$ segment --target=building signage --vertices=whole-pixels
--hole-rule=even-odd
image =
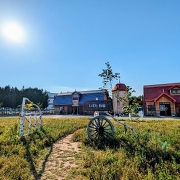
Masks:
[[[90,101],[85,101],[84,104],[84,110],[87,111],[109,111],[113,109],[112,106],[112,101],[110,100],[94,100]]]

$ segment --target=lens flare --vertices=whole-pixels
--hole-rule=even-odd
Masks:
[[[16,43],[21,43],[25,41],[25,32],[22,26],[16,22],[9,22],[5,24],[4,25],[2,29],[2,32],[5,38],[10,41]]]

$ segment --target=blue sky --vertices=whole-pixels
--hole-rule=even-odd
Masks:
[[[7,85],[21,89],[23,87],[35,87],[55,93],[78,90],[96,90],[103,86],[102,79],[98,76],[106,66],[105,65],[106,61],[110,63],[114,73],[120,73],[120,81],[130,86],[136,91],[135,95],[143,95],[143,85],[170,83],[180,82],[180,67],[179,63],[180,53],[180,0],[174,0],[173,1],[165,0],[74,0],[0,0],[0,29],[7,22],[18,22],[24,30],[25,34],[25,40],[20,43],[13,42],[4,37],[3,33],[0,34],[0,86],[3,87]]]

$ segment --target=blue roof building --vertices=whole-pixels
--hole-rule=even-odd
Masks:
[[[83,106],[85,101],[96,100],[107,100],[108,96],[107,92],[100,90],[92,90],[90,91],[76,91],[72,92],[60,93],[56,96],[53,103],[54,107],[54,110],[55,114],[87,114],[87,112],[84,112]]]

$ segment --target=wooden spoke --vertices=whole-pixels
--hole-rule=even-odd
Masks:
[[[93,118],[89,121],[89,122],[87,126],[87,130],[88,136],[91,140],[96,141],[94,140],[110,137],[114,135],[114,128],[110,120],[103,116],[97,116]]]

